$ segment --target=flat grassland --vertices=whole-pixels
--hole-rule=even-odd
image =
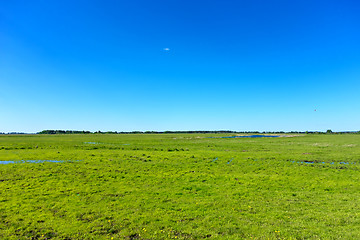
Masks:
[[[360,135],[351,134],[337,135],[301,135],[293,137],[263,138],[218,138],[227,134],[146,134],[112,135],[91,134],[85,135],[0,135],[0,161],[18,161],[18,163],[0,164],[0,239],[208,239],[360,239]],[[39,160],[57,160],[60,162],[48,162]],[[37,160],[36,164],[25,160]]]

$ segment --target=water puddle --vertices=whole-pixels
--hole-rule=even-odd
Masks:
[[[229,164],[232,162],[233,158],[232,158],[226,163]]]

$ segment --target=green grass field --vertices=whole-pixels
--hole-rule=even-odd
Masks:
[[[292,239],[360,239],[360,135],[299,135],[295,137],[263,138],[209,138],[223,136],[219,134],[182,134],[102,135],[0,135],[0,161],[43,160],[58,160],[62,162],[21,163],[0,164],[0,239]]]

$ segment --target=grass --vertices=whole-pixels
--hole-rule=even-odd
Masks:
[[[86,135],[22,135],[0,136],[0,160],[59,160],[65,162],[53,162],[0,164],[0,239],[207,239],[360,239],[360,234],[360,183],[360,135],[300,135],[296,137],[266,138],[209,138],[221,135],[211,134],[111,135]]]

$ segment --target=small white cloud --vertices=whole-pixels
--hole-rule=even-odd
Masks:
[[[170,49],[168,48],[163,48],[164,51],[170,51]]]

